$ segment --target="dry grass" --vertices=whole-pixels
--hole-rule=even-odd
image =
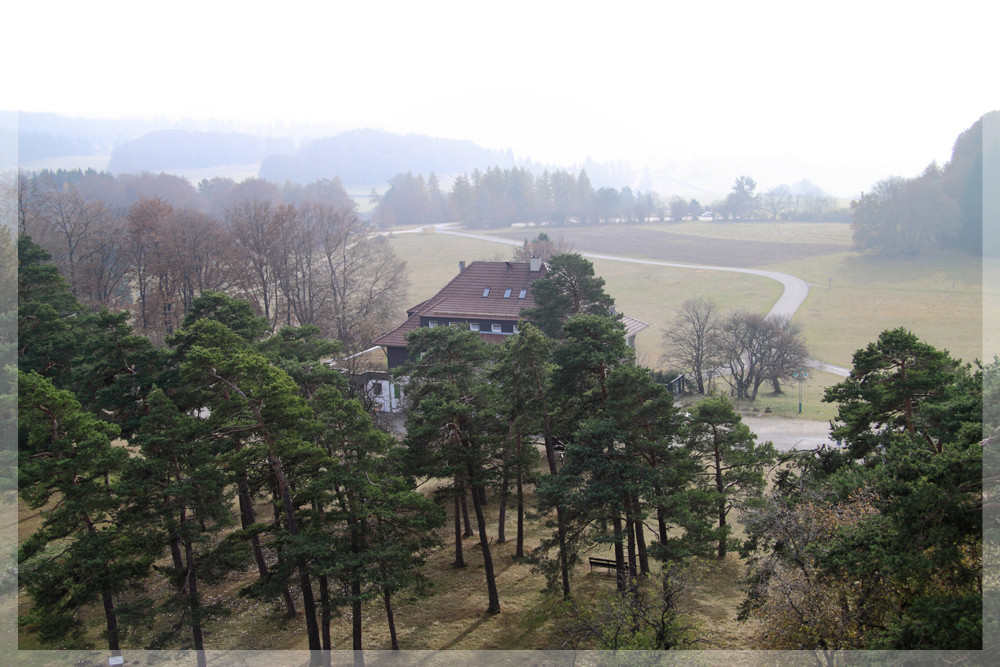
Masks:
[[[454,552],[450,520],[440,532],[444,544],[432,552],[423,571],[432,583],[426,595],[401,594],[395,601],[394,608],[400,645],[404,650],[526,650],[562,648],[564,639],[558,630],[558,619],[552,614],[559,600],[544,593],[544,578],[524,562],[515,559],[516,515],[513,506],[508,507],[506,530],[508,543],[496,544],[497,499],[492,499],[485,507],[502,611],[498,615],[486,615],[487,595],[478,536],[463,541],[466,568],[453,568]],[[306,650],[308,646],[302,616],[286,620],[279,605],[239,596],[238,590],[255,578],[256,570],[250,565],[224,582],[204,589],[207,602],[222,600],[231,613],[206,625],[206,647],[215,650]],[[749,627],[734,620],[741,594],[737,583],[743,567],[734,555],[721,562],[712,560],[698,569],[690,592],[681,605],[711,638],[710,648],[749,649]],[[573,577],[574,597],[584,605],[615,590],[614,576],[580,565]],[[374,600],[363,608],[364,646],[367,650],[389,650],[390,640],[382,602]],[[346,608],[331,628],[334,649],[351,647],[350,611]],[[99,647],[103,616],[97,607],[84,610],[83,616],[90,628],[89,638]],[[526,551],[537,545],[544,534],[541,520],[526,521]],[[31,633],[20,632],[17,639],[20,649],[40,648]],[[148,592],[161,596],[168,594],[162,577],[152,577]],[[26,527],[37,521],[37,513],[21,510],[21,520]],[[268,517],[269,508],[260,506],[261,517]],[[143,646],[140,639],[128,642],[135,648]],[[22,612],[29,602],[23,595],[20,601]],[[534,502],[529,490],[526,501],[529,509]]]
[[[994,320],[983,320],[983,265],[977,258],[957,253],[931,251],[912,259],[860,255],[850,250],[850,226],[842,223],[722,223],[692,222],[544,229],[553,238],[563,237],[575,251],[682,262],[703,262],[716,265],[747,265],[790,273],[811,283],[810,295],[793,319],[802,327],[812,358],[850,368],[853,353],[876,339],[883,330],[904,326],[931,344],[967,361],[991,358],[1000,351],[1000,328]],[[620,310],[651,325],[637,337],[637,355],[641,364],[662,369],[665,348],[662,337],[685,300],[701,296],[714,299],[722,311],[736,308],[765,312],[780,297],[781,287],[769,279],[710,271],[649,266],[595,260],[595,270],[605,281]],[[459,259],[509,259],[513,251],[501,245],[441,234],[419,235],[395,235],[393,248],[408,262],[413,278],[411,303],[431,296],[456,274]],[[538,234],[538,228],[518,228],[485,232],[518,240]],[[759,404],[787,412],[788,394],[776,402],[761,396]],[[814,417],[829,419],[829,410],[821,409]],[[817,398],[826,386],[816,387]],[[830,385],[839,378],[827,376]]]

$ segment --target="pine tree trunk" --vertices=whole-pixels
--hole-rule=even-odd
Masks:
[[[246,529],[256,521],[256,514],[245,477],[241,476],[237,483],[241,522],[241,528]],[[251,549],[253,557],[258,569],[260,579],[266,578],[269,571],[260,542],[259,535],[255,533],[250,538]],[[282,595],[287,618],[292,618],[296,616],[296,609],[287,584],[282,586]]]
[[[452,566],[456,568],[464,568],[466,564],[463,557],[462,540],[463,542],[462,529],[460,498],[457,492],[454,496],[454,524],[455,546],[455,560]]]
[[[626,589],[626,568],[623,541],[623,530],[621,518],[616,516],[613,520],[613,536],[616,565],[616,582],[618,591],[623,593]]]
[[[361,578],[360,565],[355,565],[351,583],[352,607],[352,626],[353,648],[356,653],[362,650],[362,617]],[[355,557],[355,563],[359,563],[365,548],[363,532],[364,526],[360,520],[352,517],[349,521],[351,533],[351,550]],[[354,505],[354,498],[348,493],[352,506]]]
[[[500,607],[491,552],[487,534],[485,517],[479,496],[473,486],[473,503],[480,535],[480,542],[483,558],[488,591],[489,605],[486,612],[492,614],[500,613]]]
[[[630,511],[626,516],[625,527],[627,550],[627,573],[628,579],[627,588],[633,591],[637,584],[638,574],[636,548],[636,537],[635,539],[636,525]]]
[[[502,544],[506,542],[505,531],[506,510],[508,501],[510,481],[508,448],[505,448],[502,464],[502,471],[500,495],[500,503],[498,511],[498,534],[497,543]]]
[[[119,633],[116,614],[112,596],[110,592],[104,591],[102,595],[106,624],[109,648],[115,655],[119,655],[120,648],[119,643]]]
[[[391,594],[388,587],[383,587],[383,595],[384,605],[386,612],[388,628],[390,633],[391,643],[391,648],[394,652],[399,650],[399,646],[398,642],[393,610],[391,602]]]
[[[180,541],[176,533],[173,533],[170,538],[169,543],[174,570],[177,572],[185,571],[185,567],[181,553],[180,546]],[[176,594],[179,596],[185,594],[187,590],[187,577],[181,581]]]
[[[361,583],[356,572],[351,584],[352,604],[352,647],[355,652],[360,652],[362,649],[362,634],[363,630],[362,623],[362,614]]]
[[[193,641],[197,657],[198,667],[205,667],[207,663],[204,652],[203,632],[202,631],[200,602],[197,585],[196,566],[194,558],[192,545],[190,539],[185,539],[184,544],[187,563],[187,573],[186,577]]]
[[[524,506],[523,483],[523,470],[520,461],[520,449],[521,445],[519,433],[518,440],[518,461],[516,475],[517,530],[515,558],[524,558]]]
[[[565,519],[565,515],[561,505],[557,504],[556,508],[557,520],[557,537],[563,597],[564,601],[568,601],[570,597],[569,559],[567,553]],[[541,408],[543,415],[543,434],[546,457],[551,475],[556,475],[558,470],[555,458],[554,440],[551,431],[551,421],[543,398]],[[538,391],[542,391],[541,386]]]
[[[647,576],[650,572],[648,553],[644,532],[644,526],[641,520],[640,508],[637,496],[631,496],[632,512],[634,518],[636,542],[638,551],[639,563],[639,573]]]
[[[462,514],[465,531],[464,529],[463,537],[473,537],[475,533],[472,527],[468,506],[467,495],[464,489],[464,487],[460,497]]]
[[[327,652],[332,651],[332,643],[330,631],[331,617],[329,589],[329,584],[328,577],[324,575],[319,577],[320,601],[321,608],[320,612],[321,622],[321,635],[322,651]],[[325,662],[330,659],[327,655]]]
[[[658,505],[657,512],[658,536],[661,548],[665,547],[667,540],[667,531],[666,512],[664,508]],[[654,484],[654,494],[656,498],[660,498],[662,495],[662,490],[658,485]]]
[[[276,488],[272,488],[272,496],[273,524],[276,533],[280,532],[281,520],[281,510],[278,508],[282,505],[282,500]],[[295,617],[295,609],[288,584],[282,585],[282,595],[287,611],[286,617],[290,618]],[[276,548],[279,561],[282,559],[282,548],[279,544]]]

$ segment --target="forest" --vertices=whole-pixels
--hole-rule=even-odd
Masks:
[[[833,433],[844,446],[780,454],[749,431],[726,397],[712,395],[682,411],[648,370],[636,364],[601,280],[586,263],[572,262],[573,279],[535,285],[539,297],[520,334],[497,347],[458,327],[421,328],[411,334],[406,435],[397,438],[378,427],[339,372],[320,362],[344,348],[310,323],[278,326],[248,302],[213,289],[198,290],[178,323],[155,343],[130,322],[129,313],[82,303],[47,252],[23,234],[17,241],[18,483],[21,504],[40,512],[38,528],[20,544],[21,628],[44,646],[79,647],[87,643],[85,609],[97,609],[107,648],[194,648],[202,665],[213,646],[211,628],[225,616],[227,601],[201,592],[223,580],[238,580],[240,594],[269,602],[259,613],[292,617],[306,639],[314,665],[330,661],[332,619],[343,613],[352,618],[351,648],[364,649],[375,604],[396,648],[396,605],[437,575],[421,565],[441,549],[453,549],[452,568],[475,567],[485,617],[505,613],[493,551],[507,540],[505,513],[513,513],[515,557],[544,575],[557,619],[557,647],[622,649],[711,648],[710,638],[679,605],[688,569],[738,551],[748,560],[742,613],[761,648],[839,649],[979,649],[983,644],[982,435],[996,433],[998,416],[981,409],[997,401],[996,366],[965,365],[901,329],[889,331],[855,354],[851,375],[826,393],[840,407]],[[597,598],[577,599],[581,576],[593,554],[603,555],[615,577]],[[527,545],[523,532],[538,521],[543,539]],[[14,391],[14,366],[4,367],[4,394]],[[485,505],[499,504],[499,523],[487,524]],[[11,260],[14,237],[5,233],[3,250]],[[468,554],[463,542],[476,536],[479,548]]]

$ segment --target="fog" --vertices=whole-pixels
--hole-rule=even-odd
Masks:
[[[468,140],[490,149],[512,149],[517,157],[570,167],[586,160],[625,160],[664,195],[726,190],[737,175],[751,174],[763,187],[809,179],[834,196],[852,197],[883,176],[916,176],[930,161],[947,162],[955,137],[998,103],[995,86],[986,86],[992,36],[976,2],[959,1],[925,10],[904,2],[812,4],[789,2],[653,3],[508,2],[501,5],[454,2],[409,3],[397,2],[341,3],[325,7],[252,3],[197,3],[184,0],[165,6],[106,1],[98,7],[67,2],[23,4],[7,11],[12,20],[1,48],[9,64],[0,109],[55,112],[80,116],[219,119],[248,126],[309,122],[342,129],[366,127]]]

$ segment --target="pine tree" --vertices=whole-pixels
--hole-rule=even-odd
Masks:
[[[728,539],[731,529],[728,523],[729,512],[735,507],[759,497],[764,489],[766,468],[774,463],[776,455],[772,442],[756,443],[756,437],[742,421],[727,398],[713,394],[694,407],[688,427],[687,445],[702,461],[709,473],[703,476],[702,488],[712,492],[717,520],[716,534],[718,542],[717,558],[724,558],[729,548]]]
[[[500,607],[490,546],[482,503],[482,492],[490,483],[491,465],[501,432],[495,388],[488,383],[485,376],[491,352],[487,344],[475,333],[455,327],[417,328],[407,338],[408,347],[416,360],[405,365],[400,372],[409,378],[409,396],[412,403],[408,411],[406,443],[416,470],[423,474],[454,479],[451,492],[456,499],[467,491],[472,497],[480,539],[489,601],[486,613],[500,613]],[[460,536],[456,535],[456,564],[460,558]]]
[[[20,582],[32,599],[32,609],[21,621],[37,629],[42,643],[75,648],[82,646],[82,625],[77,613],[81,607],[99,600],[104,608],[107,645],[113,651],[120,650],[120,631],[115,599],[147,576],[152,558],[141,535],[122,530],[119,521],[120,510],[119,475],[129,454],[123,447],[112,445],[120,429],[87,413],[69,391],[57,389],[52,382],[36,373],[18,373],[19,424],[19,491],[29,508],[40,510],[43,525],[23,542],[19,550]]]

